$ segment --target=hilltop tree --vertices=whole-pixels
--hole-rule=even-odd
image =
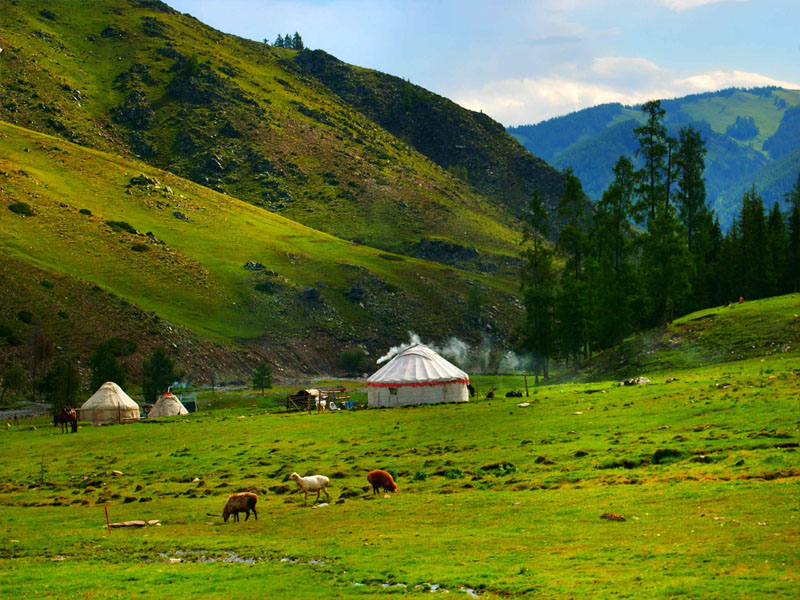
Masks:
[[[545,241],[549,231],[549,218],[539,191],[534,189],[522,219],[523,223],[521,287],[526,314],[521,334],[521,344],[523,349],[533,355],[533,368],[537,381],[540,374],[549,378],[549,358],[553,354],[554,342],[554,319],[556,278],[553,263],[553,251]]]
[[[265,388],[272,388],[272,370],[268,363],[263,359],[257,366],[253,376],[253,387],[256,389],[260,388],[263,397]]]
[[[153,403],[157,400],[158,395],[167,391],[168,387],[180,377],[180,373],[176,366],[163,347],[157,347],[148,360],[145,361],[142,366],[142,390],[146,402]]]
[[[291,47],[295,50],[301,51],[305,49],[301,36],[296,31],[293,37]]]
[[[282,35],[280,34],[279,33],[273,45],[274,46],[280,48],[286,47],[284,45],[284,39]]]

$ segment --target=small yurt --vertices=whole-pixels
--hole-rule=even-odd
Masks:
[[[140,416],[139,405],[134,401],[116,384],[112,382],[105,382],[94,395],[80,407],[80,420],[96,423],[120,423],[138,420]]]
[[[467,402],[469,398],[468,389],[469,375],[455,366],[427,347],[421,344],[414,344],[399,353],[367,380],[368,396],[368,406],[373,407],[386,407],[428,403],[453,402]]]
[[[159,396],[155,404],[147,415],[148,419],[159,417],[166,417],[180,415],[185,415],[189,414],[186,408],[174,394],[170,393],[166,393]]]

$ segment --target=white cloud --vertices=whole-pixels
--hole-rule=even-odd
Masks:
[[[679,12],[696,8],[701,6],[723,2],[747,2],[750,0],[659,0],[660,4]]]
[[[452,94],[453,99],[466,108],[483,111],[506,125],[529,124],[599,104],[613,102],[636,104],[658,98],[669,98],[730,87],[751,87],[772,85],[795,89],[800,88],[800,83],[778,80],[764,75],[736,70],[717,70],[683,76],[662,68],[647,59],[631,57],[603,57],[594,59],[588,68],[579,69],[574,65],[565,66],[559,75],[495,80],[475,89]]]

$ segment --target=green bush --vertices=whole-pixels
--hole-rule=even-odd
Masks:
[[[423,471],[419,471],[414,474],[412,479],[415,481],[423,481],[427,480],[428,476],[429,475],[425,472]]]
[[[78,210],[79,214],[81,214],[89,216],[93,215],[92,214],[91,210],[84,208],[82,208]]]
[[[17,214],[20,214],[26,216],[34,216],[35,214],[34,210],[29,204],[22,202],[17,202],[8,206],[8,209]]]
[[[114,231],[125,231],[132,234],[136,234],[137,232],[135,228],[127,222],[119,221],[106,221],[106,224],[110,226]]]
[[[29,324],[32,322],[33,316],[32,312],[26,310],[22,310],[17,313],[17,318],[24,323]]]
[[[68,319],[69,317],[68,313],[67,313],[64,311],[59,311],[58,313],[58,317],[62,319]]]
[[[12,330],[9,326],[5,325],[0,325],[0,337],[7,337],[11,335],[12,334]]]
[[[11,335],[6,338],[6,343],[10,346],[14,346],[14,347],[22,345],[22,339],[15,335]]]
[[[40,283],[41,286],[47,289],[51,289],[55,286],[52,282],[45,280],[41,280]]]
[[[341,365],[347,372],[354,373],[361,373],[367,370],[369,366],[369,360],[366,353],[363,349],[357,348],[343,351],[341,355]]]
[[[131,250],[132,250],[136,252],[146,252],[150,251],[150,247],[146,244],[139,243],[131,246]]]

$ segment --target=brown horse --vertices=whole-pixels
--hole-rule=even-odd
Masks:
[[[62,433],[67,433],[66,426],[70,426],[71,433],[77,433],[77,412],[73,408],[66,406],[56,413],[53,419],[54,427],[61,424]]]

